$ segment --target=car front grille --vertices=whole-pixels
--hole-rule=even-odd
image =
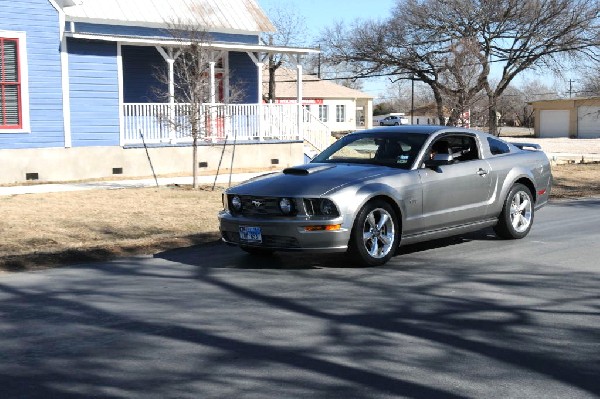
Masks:
[[[245,216],[282,216],[280,209],[279,211],[278,200],[275,198],[255,197],[251,196],[241,196],[242,204],[242,214]]]
[[[235,214],[250,217],[262,216],[265,217],[287,217],[295,215],[297,212],[296,203],[294,200],[294,211],[289,215],[284,215],[279,208],[279,198],[271,197],[243,196],[239,196],[242,203],[242,208],[241,212],[234,212],[232,206],[230,205],[230,211]],[[231,195],[228,200],[231,201]]]

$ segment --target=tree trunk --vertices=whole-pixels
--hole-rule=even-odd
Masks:
[[[268,99],[267,97],[268,102],[271,102],[275,100],[276,81],[275,80],[276,67],[275,66],[270,58],[268,71],[269,71],[268,95]]]
[[[431,85],[430,86],[434,94],[434,96],[436,103],[437,111],[437,115],[439,122],[440,125],[444,125],[446,124],[444,112],[443,98],[439,90],[438,90]]]
[[[193,181],[192,186],[194,189],[198,188],[197,176],[198,174],[198,131],[197,122],[192,121],[192,135],[193,141],[192,145],[193,149],[193,156],[192,154],[193,162]]]
[[[488,121],[489,128],[489,132],[491,135],[498,136],[498,121],[496,111],[497,113],[497,108],[496,97],[494,96],[489,96],[489,123]]]

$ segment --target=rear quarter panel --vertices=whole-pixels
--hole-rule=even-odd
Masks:
[[[488,214],[496,216],[501,213],[504,201],[507,196],[509,191],[517,181],[523,179],[530,182],[533,186],[534,190],[533,194],[535,201],[535,207],[538,208],[544,205],[548,200],[551,187],[551,170],[549,161],[545,154],[541,151],[519,150],[506,154],[490,157],[488,161],[494,174],[495,184]]]

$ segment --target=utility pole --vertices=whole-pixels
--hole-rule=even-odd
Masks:
[[[319,43],[318,48],[319,51],[318,56],[318,68],[317,75],[318,79],[321,79],[321,46]]]
[[[411,100],[410,119],[410,123],[411,125],[414,124],[413,118],[414,110],[414,74],[412,74],[411,77]]]
[[[572,96],[572,83],[575,82],[571,79],[569,79],[569,98],[573,97]]]

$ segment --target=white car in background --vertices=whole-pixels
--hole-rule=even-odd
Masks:
[[[394,115],[386,117],[379,122],[380,126],[396,126],[409,124],[409,119],[404,116],[399,116]]]

